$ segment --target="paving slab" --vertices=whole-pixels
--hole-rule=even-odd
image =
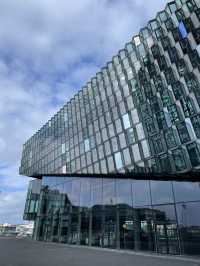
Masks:
[[[86,248],[78,246],[73,246],[55,243],[39,242],[27,239],[20,239],[4,237],[0,237],[0,266],[71,266],[200,266],[200,258],[171,256],[162,256],[150,254],[111,250],[94,248]]]

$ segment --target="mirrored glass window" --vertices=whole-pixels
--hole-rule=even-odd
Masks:
[[[121,153],[119,152],[117,153],[114,154],[114,155],[116,166],[116,167],[118,170],[122,168],[123,167],[123,163]]]
[[[146,138],[145,137],[144,131],[142,123],[138,124],[136,126],[137,135],[139,140]]]
[[[136,145],[132,145],[132,151],[135,163],[136,162],[137,162],[141,160],[141,157],[139,148],[138,144],[134,144]]]
[[[126,129],[130,128],[131,126],[129,116],[130,115],[126,114],[122,116],[124,127]]]
[[[90,150],[90,140],[89,139],[85,139],[84,142],[85,152],[86,152]]]

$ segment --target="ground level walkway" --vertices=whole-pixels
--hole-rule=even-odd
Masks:
[[[62,244],[38,242],[30,240],[0,237],[0,266],[71,266],[200,266],[200,259],[183,257],[162,256],[147,254],[111,250],[79,247]]]

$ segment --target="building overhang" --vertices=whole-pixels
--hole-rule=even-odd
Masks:
[[[33,178],[42,179],[43,176],[65,177],[69,177],[96,178],[112,178],[127,179],[144,180],[148,180],[169,181],[179,181],[200,182],[200,172],[196,172],[192,171],[191,172],[183,173],[155,173],[120,173],[100,174],[82,174],[78,173],[54,174],[44,174],[40,175],[36,174],[37,175],[32,176]]]

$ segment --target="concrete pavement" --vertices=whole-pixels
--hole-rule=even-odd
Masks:
[[[71,246],[63,244],[38,242],[26,239],[20,239],[0,237],[0,266],[71,266],[153,266],[200,266],[200,259],[196,258],[190,258],[167,256],[160,256],[148,254],[129,252],[105,250],[106,249],[86,248]]]

